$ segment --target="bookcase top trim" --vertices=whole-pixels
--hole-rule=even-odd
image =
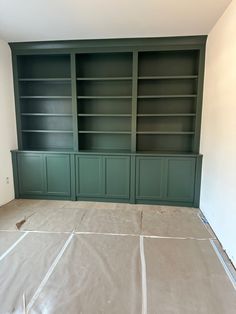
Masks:
[[[46,41],[24,42],[15,42],[9,43],[10,47],[13,52],[35,51],[35,50],[40,51],[49,50],[60,51],[77,49],[92,48],[114,48],[114,50],[118,49],[120,51],[121,48],[136,49],[145,50],[144,48],[152,47],[171,46],[184,46],[182,45],[191,46],[196,46],[195,49],[200,48],[205,45],[207,39],[207,35],[203,35],[199,36],[195,36],[173,37],[163,37],[141,38],[132,38],[110,39],[92,39],[79,40],[57,41]]]

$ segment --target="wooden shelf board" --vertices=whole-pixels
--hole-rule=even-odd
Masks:
[[[30,152],[34,151],[36,152],[40,151],[45,152],[43,151],[48,152],[52,152],[56,153],[58,152],[62,153],[66,153],[70,152],[68,153],[74,152],[74,149],[71,147],[61,147],[63,148],[57,147],[29,147],[26,149],[22,151],[26,152]]]
[[[79,153],[93,153],[110,154],[114,153],[117,154],[131,154],[131,150],[127,149],[81,149],[80,148]]]
[[[22,116],[49,116],[64,117],[72,117],[72,114],[64,114],[48,113],[21,113]]]
[[[78,114],[78,116],[83,117],[130,117],[133,115],[129,114]]]
[[[185,113],[181,114],[182,113],[178,114],[137,114],[138,117],[193,117],[197,115],[193,113],[194,114],[190,113],[192,114],[183,114]]]
[[[77,77],[77,81],[109,81],[126,80],[132,80],[132,77]]]
[[[132,96],[77,96],[78,99],[132,99]]]
[[[185,75],[177,76],[173,76],[169,75],[171,76],[139,76],[138,79],[143,80],[157,80],[174,79],[196,79],[199,77],[196,75]]]
[[[72,99],[72,97],[70,96],[20,96],[21,99]]]
[[[194,94],[186,95],[186,94],[184,95],[139,95],[138,98],[140,99],[144,98],[143,99],[147,98],[145,99],[150,98],[195,98],[198,96]]]
[[[131,134],[131,132],[129,131],[84,131],[80,130],[79,132],[78,130],[78,133],[91,134]]]
[[[168,131],[164,132],[163,130],[163,132],[159,131],[139,131],[135,133],[140,134],[145,134],[143,135],[147,134],[148,136],[148,134],[152,135],[150,134],[156,135],[154,134],[161,135],[191,135],[195,133],[191,131],[192,132],[176,132],[172,131],[174,132],[169,131],[168,133]]]
[[[24,130],[26,129],[22,130],[22,132],[27,133],[71,133],[72,135],[73,131],[61,130],[35,130],[37,129],[33,130],[32,129],[30,130]]]
[[[38,82],[49,81],[47,82],[60,81],[58,82],[63,81],[70,82],[71,80],[71,78],[19,78],[18,81],[23,82]]]
[[[198,155],[190,151],[174,151],[158,150],[148,150],[150,151],[144,150],[138,150],[134,153],[139,154],[156,155],[158,154],[163,155],[181,155],[179,156],[186,155],[191,156],[195,156]]]

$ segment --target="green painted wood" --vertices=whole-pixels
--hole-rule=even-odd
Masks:
[[[76,183],[77,183],[76,190],[76,195],[86,197],[96,197],[104,195],[104,191],[103,168],[103,160],[101,156],[95,156],[86,155],[82,156],[76,156],[76,174],[77,178]]]
[[[69,99],[73,98],[71,96],[51,95],[45,95],[47,96],[41,95],[34,95],[30,96],[32,95],[27,96],[29,95],[26,96],[24,95],[19,97],[22,99]]]
[[[177,79],[197,79],[198,77],[198,75],[163,75],[159,76],[153,75],[151,76],[139,76],[138,79],[141,80],[161,80],[166,79],[164,80]]]
[[[15,198],[19,198],[20,197],[19,186],[19,177],[18,173],[17,156],[18,154],[15,152],[11,152],[12,160],[13,172],[14,188]]]
[[[187,207],[191,207],[194,205],[192,204],[194,203],[190,202],[174,201],[160,200],[144,199],[146,200],[141,199],[137,199],[136,202],[138,204],[158,205],[174,206]]]
[[[44,51],[53,53],[71,50],[77,50],[82,51],[82,49],[88,49],[91,51],[96,51],[95,48],[104,48],[104,50],[113,50],[117,51],[118,48],[122,47],[121,49],[130,48],[128,49],[140,48],[142,49],[146,47],[149,49],[153,48],[154,50],[158,47],[166,49],[169,47],[169,49],[175,49],[176,46],[181,46],[185,48],[190,47],[191,49],[199,47],[206,42],[207,36],[181,36],[177,37],[148,38],[117,39],[110,39],[88,40],[80,40],[58,41],[54,41],[14,43],[9,44],[13,52],[20,53],[31,53],[36,50],[37,52],[46,53]]]
[[[163,174],[164,164],[164,158],[154,157],[156,158],[148,157],[137,157],[136,160],[136,199],[151,200],[161,200],[163,197],[163,178],[164,172]]]
[[[26,194],[21,194],[20,197],[22,199],[35,199],[52,200],[69,200],[71,199],[67,196],[55,195],[41,194],[43,195]]]
[[[123,76],[124,77],[119,76],[121,77],[83,77],[77,78],[77,81],[92,81],[90,80],[95,81],[93,80],[98,81],[108,81],[112,80],[113,81],[128,80],[132,80],[132,77],[128,77],[127,75],[127,77]]]
[[[71,65],[71,82],[72,82],[71,86],[72,90],[72,104],[73,122],[73,145],[74,151],[78,151],[79,146],[78,139],[78,121],[77,114],[78,116],[77,99],[77,91],[76,72],[76,58],[75,54],[71,54],[71,61],[70,59]]]
[[[131,164],[130,167],[130,203],[133,203],[134,205],[136,198],[136,158],[134,154],[133,153],[130,157]]]
[[[120,150],[116,150],[112,151],[104,149],[105,150],[96,150],[88,151],[84,150],[77,153],[72,150],[71,151],[62,149],[57,149],[59,150],[50,151],[50,154],[56,154],[61,153],[59,154],[80,155],[115,155],[120,156],[118,155],[136,156],[145,157],[143,156],[162,157],[202,157],[202,155],[190,152],[188,154],[187,152],[183,153],[178,153],[174,151],[149,151],[137,152],[133,153],[128,150],[126,151]],[[35,151],[29,150],[19,150],[15,149],[17,150],[11,150],[12,153],[36,153],[34,154],[39,153],[39,154],[44,153],[49,153],[49,151],[47,150],[39,150]]]
[[[189,98],[173,98],[157,99],[153,98],[155,99],[139,99],[138,102],[138,115],[141,114],[147,114],[155,116],[157,114],[196,114],[196,110],[195,99]]]
[[[69,196],[71,195],[71,174],[70,170],[71,168],[70,159],[69,155],[61,155],[57,154],[59,155],[45,155],[45,159],[46,179],[46,193],[50,195],[54,195]]]
[[[187,204],[198,205],[200,189],[201,165],[198,153],[199,149],[206,35],[188,37],[146,38],[68,41],[17,43],[10,44],[13,56],[13,61],[18,139],[19,148],[25,153],[16,152],[13,161],[16,186],[16,194],[49,198],[81,198],[130,200],[130,202],[166,202],[172,204]],[[25,184],[30,180],[26,171],[26,179],[22,177],[23,171],[16,160],[27,152],[36,156],[42,156],[42,186],[31,188]],[[63,186],[61,178],[68,170],[65,160],[69,161],[70,193],[62,195],[68,186],[68,182]],[[125,157],[131,160],[129,175],[130,188],[128,195],[122,180],[127,180]],[[60,172],[56,171],[59,159],[63,165],[62,158],[65,163]],[[52,152],[55,158],[59,156],[54,168],[51,155],[46,152]],[[54,181],[46,176],[50,171],[58,179]],[[197,163],[193,173],[190,159]],[[18,180],[21,191],[17,192]],[[182,182],[177,186],[178,176]]]
[[[21,105],[22,113],[27,114],[49,114],[53,115],[54,114],[63,115],[63,114],[72,116],[72,114],[71,99],[23,99],[25,100],[21,100]]]
[[[60,148],[71,149],[73,144],[72,107],[71,102],[72,98],[71,93],[70,62],[70,54],[63,54],[61,55],[37,55],[17,56],[16,73],[16,80],[19,76],[18,85],[18,89],[16,93],[19,104],[19,111],[21,112],[20,123],[22,145],[23,149],[49,149]],[[60,133],[64,135],[60,136],[56,133]],[[77,135],[77,127],[75,132]],[[69,133],[67,135],[62,133]]]
[[[136,138],[137,118],[137,104],[138,84],[138,53],[139,52],[135,51],[133,53],[133,60],[132,79],[132,127],[131,146],[131,151],[134,152],[136,151]]]
[[[30,196],[31,198],[40,196],[46,199],[82,199],[93,199],[116,200],[143,203],[159,203],[176,205],[191,206],[198,207],[200,190],[201,162],[202,156],[190,157],[183,156],[173,157],[163,155],[127,154],[126,156],[119,153],[114,154],[104,153],[89,154],[61,153],[56,152],[51,154],[36,152],[20,152],[14,151],[13,154],[14,175],[16,182],[16,196],[18,188],[20,197]]]
[[[45,188],[44,164],[43,155],[41,154],[19,154],[17,158],[18,169],[19,181],[19,187],[20,195],[25,194],[31,194],[35,196],[44,194]]]
[[[203,156],[199,155],[196,157],[196,161],[195,182],[194,201],[194,202],[193,206],[197,208],[199,207],[200,198],[201,182],[202,163],[202,157]]]
[[[91,49],[90,53],[77,54],[77,78],[81,79],[94,78],[98,78],[98,80],[92,80],[95,82],[85,82],[81,81],[80,84],[85,84],[85,86],[92,84],[96,87],[97,85],[101,88],[106,84],[110,85],[114,88],[115,87],[127,86],[131,84],[131,80],[124,82],[121,79],[120,82],[108,82],[112,80],[105,78],[110,78],[114,79],[122,77],[126,77],[130,78],[132,74],[132,54],[126,52],[98,53],[94,53]],[[102,77],[106,80],[101,80]],[[128,84],[123,86],[124,83]]]
[[[79,96],[76,98],[81,99],[130,99],[133,97],[131,96],[122,96],[124,95],[120,96],[121,95],[117,96],[113,95],[115,96],[110,95],[112,96],[104,95],[92,95],[94,96],[90,95],[92,96],[84,95],[86,96]]]
[[[41,109],[41,103],[51,100],[72,101],[72,114],[73,120],[70,124],[70,130],[60,130],[52,125],[50,132],[57,131],[73,132],[69,141],[75,151],[78,151],[78,138],[82,140],[81,149],[94,149],[94,143],[100,142],[101,136],[95,139],[94,135],[81,135],[77,132],[96,132],[105,131],[111,134],[115,132],[131,132],[130,143],[127,141],[128,137],[120,137],[114,136],[112,141],[104,137],[101,149],[127,148],[129,144],[132,152],[148,150],[148,146],[157,151],[166,149],[161,143],[165,142],[165,138],[160,136],[153,142],[154,137],[141,136],[142,132],[148,131],[154,135],[162,119],[158,120],[150,130],[142,130],[142,124],[149,119],[139,119],[137,125],[137,117],[142,118],[139,114],[139,106],[143,101],[175,103],[174,107],[168,106],[169,117],[177,117],[170,123],[166,123],[166,134],[177,131],[190,137],[178,140],[179,149],[175,147],[177,142],[175,137],[168,137],[168,146],[174,150],[180,151],[193,150],[197,152],[199,137],[200,116],[204,61],[204,54],[206,37],[182,37],[178,38],[164,38],[103,40],[35,43],[19,43],[11,45],[14,57],[15,55],[18,61],[15,65],[17,69],[16,79],[20,86],[20,99],[23,103],[24,113],[21,120],[24,124],[19,128],[23,141],[23,149],[34,148],[42,149],[44,145],[49,148],[48,139],[52,140],[52,135],[41,136],[31,134],[38,132],[48,132],[48,121],[54,117],[44,116],[30,116],[31,112],[29,102],[39,100]],[[84,119],[79,115],[79,129],[77,117],[77,99],[79,99],[79,112],[94,110],[95,104],[90,110],[90,103],[97,103],[95,113],[99,113],[100,104],[106,101],[108,105],[104,113],[115,112],[117,100],[126,102],[130,101],[131,110],[125,109],[124,114],[131,113],[131,119],[119,117],[119,128],[111,116],[104,121],[94,114],[94,119]],[[184,130],[186,119],[178,120],[179,109],[186,118],[187,114],[190,125],[195,124],[195,129]],[[64,129],[64,125],[69,123],[70,116],[58,116],[58,122]],[[56,146],[65,146],[65,139],[60,145],[60,139],[55,137]],[[107,130],[102,130],[97,122],[102,121],[102,126],[106,126]],[[197,109],[192,105],[196,97]],[[158,103],[152,108],[160,108]],[[131,125],[122,127],[122,123]],[[30,127],[33,123],[37,128]],[[153,112],[153,117],[159,113]],[[110,146],[111,142],[118,144]],[[162,105],[163,111],[167,107]],[[175,125],[179,129],[174,131]],[[29,115],[25,109],[30,110]],[[151,111],[146,118],[151,116]],[[24,105],[28,100],[28,106]],[[187,102],[191,104],[187,107]]]
[[[127,132],[128,134],[131,133],[130,126],[131,122],[131,118],[129,117],[122,117],[110,116],[112,117],[106,116],[105,117],[99,116],[94,116],[90,117],[80,117],[79,120],[80,128],[79,133],[86,132],[102,132],[111,133],[115,132],[116,133],[120,133]]]
[[[42,97],[53,97],[66,98],[70,98],[71,96],[71,82],[69,81],[52,81],[48,80],[50,81],[21,81],[19,85],[20,95],[21,98]]]
[[[21,128],[22,128],[21,123],[21,107],[19,91],[18,76],[18,70],[17,57],[14,53],[12,56],[13,73],[14,87],[15,106],[16,117],[17,135],[18,145],[19,149],[23,149],[22,137]]]
[[[70,172],[71,180],[70,184],[71,188],[71,199],[72,201],[76,201],[76,172],[75,155],[73,154],[71,154],[69,155],[70,159]]]
[[[174,158],[167,158],[166,163],[167,161],[167,190],[166,199],[170,201],[176,201],[193,202],[194,194],[195,169],[196,162],[194,158],[181,158],[181,159],[173,157]]]
[[[66,79],[67,82],[70,77],[70,53],[56,54],[53,55],[49,54],[41,55],[33,53],[35,54],[24,56],[18,56],[18,71],[19,79],[46,79]]]
[[[198,92],[196,104],[196,112],[195,131],[195,135],[193,145],[193,152],[199,152],[200,140],[201,125],[202,109],[203,91],[204,79],[205,59],[205,44],[204,46],[200,48],[199,55],[199,66],[198,70],[199,74],[197,90]]]
[[[104,164],[105,176],[104,174],[105,182],[105,196],[109,198],[116,198],[129,199],[130,195],[130,157],[124,157],[106,156],[108,157],[104,157]]]
[[[195,94],[167,94],[165,95],[139,95],[138,98],[143,99],[156,99],[154,98],[160,99],[165,98],[163,99],[168,98],[195,98],[198,96]]]
[[[68,82],[72,80],[69,78],[19,78],[18,81],[21,82],[58,82],[56,81],[63,82]]]
[[[127,203],[127,199],[115,198],[101,197],[88,197],[78,196],[76,200],[79,201],[85,201],[100,202],[104,202],[121,203]]]
[[[80,113],[82,114],[78,114],[78,116],[83,117],[131,117],[131,114],[95,114],[97,113],[89,114],[84,114]]]
[[[198,55],[197,57],[198,50],[172,50],[160,51],[156,51],[145,51],[139,53],[139,76],[150,77],[172,77],[172,79],[167,81],[169,84],[173,84],[173,79],[176,75],[177,77],[184,76],[195,76],[199,73],[197,73]],[[151,84],[158,83],[164,84],[165,79],[158,82],[151,80],[144,82],[139,83]],[[178,79],[174,84],[182,84],[181,80]],[[194,82],[190,78],[189,82]]]

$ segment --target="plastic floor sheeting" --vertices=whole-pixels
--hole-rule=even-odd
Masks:
[[[15,200],[0,208],[0,314],[24,313],[56,314],[236,314],[236,291],[217,255],[212,245],[214,235],[209,227],[199,218],[199,210],[190,208],[109,203],[32,200]],[[20,230],[15,227],[19,222]]]

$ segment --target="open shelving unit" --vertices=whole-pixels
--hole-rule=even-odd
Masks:
[[[66,55],[27,55],[19,56],[17,60],[18,72],[19,99],[20,107],[20,120],[22,136],[22,143],[23,149],[42,150],[73,150],[72,105],[71,83],[70,64],[70,54]]]
[[[201,115],[201,107],[203,67],[201,52],[202,44],[196,46],[189,45],[157,46],[138,46],[111,47],[105,46],[100,49],[85,47],[83,42],[81,49],[60,52],[47,50],[39,54],[35,53],[17,54],[15,67],[17,80],[17,99],[19,106],[18,115],[18,133],[21,149],[38,150],[92,151],[104,151],[134,153],[144,153],[148,152],[159,153],[187,154],[198,153]]]
[[[109,150],[130,151],[131,141],[131,121],[132,115],[131,111],[132,93],[132,53],[125,53],[98,53],[78,54],[76,58],[77,93],[78,105],[78,121],[79,143],[79,150]]]
[[[196,113],[196,105],[198,90],[199,51],[186,51],[178,50],[176,51],[157,51],[139,52],[138,61],[138,90],[137,113],[137,151],[156,151],[193,152],[193,142],[196,129],[195,121]]]

